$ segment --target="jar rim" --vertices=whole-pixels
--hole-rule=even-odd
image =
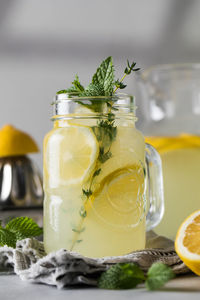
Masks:
[[[129,99],[135,104],[135,97],[132,95],[124,93],[117,93],[111,96],[85,96],[83,97],[77,96],[73,93],[62,93],[56,95],[52,104],[52,105],[56,104],[60,102],[77,101],[77,100],[86,101],[95,99],[98,100],[108,100],[113,101]]]

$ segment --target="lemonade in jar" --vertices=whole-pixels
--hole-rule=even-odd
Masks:
[[[114,92],[123,85],[120,81],[114,82],[112,58],[108,57],[100,66],[92,79],[92,83],[86,88],[81,85],[77,76],[70,89],[61,91],[57,94],[54,104],[53,128],[46,136],[44,140],[44,189],[45,193],[44,210],[44,243],[47,253],[63,248],[91,257],[100,257],[126,254],[137,249],[145,248],[146,216],[148,211],[148,228],[152,228],[160,221],[163,211],[162,176],[159,156],[153,148],[147,145],[147,166],[145,158],[145,144],[143,135],[135,128],[135,107],[133,97],[125,94],[118,94]],[[125,71],[126,76],[135,70],[133,65],[128,65]],[[147,210],[149,194],[153,195],[151,203],[151,209]],[[147,184],[147,177],[151,178]]]

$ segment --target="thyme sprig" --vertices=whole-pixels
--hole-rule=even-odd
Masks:
[[[131,72],[136,72],[140,70],[140,68],[135,68],[134,70],[135,65],[136,67],[136,62],[134,62],[131,64],[130,65],[129,60],[127,60],[127,65],[124,71],[124,74],[120,80],[118,79],[114,82],[115,86],[115,88],[113,92],[113,94],[119,89],[124,89],[127,85],[126,86],[123,82],[126,76],[131,74]]]

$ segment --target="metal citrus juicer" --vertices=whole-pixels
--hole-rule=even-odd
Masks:
[[[39,170],[35,164],[26,154],[39,152],[39,148],[33,139],[27,134],[17,129],[11,125],[6,125],[0,129],[0,218],[4,223],[9,217],[26,216],[33,218],[39,225],[42,225],[42,211],[43,197],[42,178]]]

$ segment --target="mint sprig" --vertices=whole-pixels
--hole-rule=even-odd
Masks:
[[[75,75],[75,78],[73,82],[72,81],[72,86],[70,88],[61,90],[56,93],[59,94],[70,94],[72,96],[78,96],[82,93],[83,93],[85,89],[81,83],[80,82],[78,75]]]
[[[80,83],[78,75],[75,75],[75,78],[73,82],[72,81],[73,87],[70,88],[73,89],[80,93],[82,93],[85,89],[81,83]]]
[[[38,236],[42,234],[43,230],[37,224],[37,223],[30,218],[26,217],[17,217],[8,222],[4,228],[0,223],[0,246],[2,246],[7,245],[7,246],[15,248],[16,246],[16,242],[23,239]]]
[[[125,264],[117,264],[108,269],[107,271],[102,274],[98,282],[98,286],[99,288],[108,289],[130,289],[135,287],[140,283],[142,283],[145,279],[145,277],[143,271],[136,265],[132,263],[129,263]]]
[[[127,60],[127,65],[125,69],[124,70],[124,74],[122,78],[120,79],[122,80],[117,79],[114,83],[115,84],[115,88],[113,92],[114,93],[119,89],[124,89],[126,86],[123,82],[126,76],[130,75],[132,72],[136,72],[140,70],[140,68],[133,68],[136,66],[136,62],[134,62],[131,64],[130,65],[129,60]]]
[[[175,275],[171,268],[166,265],[162,263],[156,263],[152,265],[148,271],[147,276],[147,278],[145,284],[148,290],[154,290],[158,289],[163,286],[166,282],[175,277]]]
[[[146,276],[142,270],[136,265],[132,263],[119,264],[115,264],[100,276],[98,283],[98,287],[104,289],[128,289],[135,288],[139,284],[145,282],[145,285],[148,290],[155,290],[161,288],[166,282],[175,277],[174,273],[170,267],[162,263],[153,263],[149,269]]]
[[[113,61],[113,58],[110,56],[104,60],[97,69],[94,75],[93,75],[91,83],[85,88],[80,82],[78,75],[76,75],[71,87],[70,88],[61,90],[56,93],[59,94],[68,93],[70,97],[75,95],[79,97],[106,96],[111,96],[119,89],[123,89],[127,86],[123,82],[126,76],[130,75],[132,72],[136,72],[140,70],[140,68],[135,68],[136,64],[135,62],[131,63],[127,60],[127,65],[124,70],[124,74],[120,80],[119,79],[115,80]],[[101,106],[103,100],[98,101],[98,105],[93,106],[94,102],[91,101],[90,105],[82,103],[82,104],[94,111],[98,113],[97,106],[99,106],[99,112],[101,112]]]

